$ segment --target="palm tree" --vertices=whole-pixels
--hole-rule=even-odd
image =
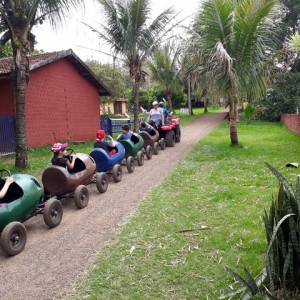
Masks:
[[[242,97],[255,99],[265,92],[267,83],[266,78],[266,63],[271,60],[271,55],[277,47],[276,39],[274,32],[278,21],[275,14],[277,10],[275,6],[278,2],[277,0],[242,0],[238,1],[218,0],[205,0],[200,8],[196,18],[194,34],[192,40],[197,44],[199,57],[198,66],[198,72],[202,75],[202,79],[206,84],[209,94],[227,99],[229,107],[230,136],[232,145],[238,145],[237,122],[237,102]]]
[[[29,78],[29,63],[27,59],[28,52],[34,48],[35,37],[31,32],[33,26],[44,21],[47,16],[53,26],[62,21],[64,17],[72,7],[76,7],[83,0],[34,0],[30,1],[10,0],[2,0],[0,3],[0,23],[6,31],[1,38],[1,44],[3,45],[10,39],[13,51],[13,65],[12,69],[13,87],[15,96],[16,110],[16,153],[15,166],[24,170],[27,166],[27,144],[26,133],[25,98],[26,89]]]
[[[172,97],[181,86],[180,77],[180,69],[178,66],[178,57],[180,53],[180,48],[174,49],[170,43],[168,43],[161,48],[163,49],[156,49],[153,54],[153,60],[148,63],[149,68],[151,72],[152,81],[153,80],[157,82],[160,89],[165,93],[168,103],[168,107],[171,112],[173,108]],[[174,52],[172,56],[172,52]]]
[[[140,84],[146,74],[143,70],[143,65],[152,52],[158,45],[170,30],[178,24],[171,25],[171,20],[174,16],[174,12],[171,7],[163,12],[149,24],[150,14],[150,0],[98,0],[104,10],[106,19],[106,25],[102,25],[100,31],[90,27],[94,31],[96,31],[100,38],[104,40],[111,48],[115,56],[121,55],[128,69],[133,86],[134,114],[134,131],[138,131],[139,123],[138,114],[139,116],[139,92]]]
[[[300,54],[300,36],[298,32],[296,32],[296,33],[292,35],[289,39],[287,43],[287,47],[289,50],[298,54]]]

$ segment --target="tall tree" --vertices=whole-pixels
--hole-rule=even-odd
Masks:
[[[35,37],[31,32],[34,25],[42,23],[45,18],[49,18],[50,22],[54,26],[61,22],[71,8],[79,5],[83,0],[33,0],[29,1],[11,0],[0,0],[0,18],[1,28],[6,30],[1,39],[1,44],[3,45],[10,40],[13,51],[13,66],[12,70],[13,84],[16,107],[16,152],[15,167],[25,169],[28,163],[27,152],[26,124],[25,105],[25,96],[29,75],[29,63],[27,57],[28,52],[34,48]]]
[[[109,45],[116,56],[122,56],[129,70],[133,86],[134,114],[134,130],[138,132],[139,122],[139,92],[140,84],[146,74],[143,70],[143,65],[152,52],[158,45],[166,35],[176,24],[172,26],[171,21],[174,16],[174,12],[172,8],[167,9],[150,23],[150,0],[98,0],[102,7],[105,13],[105,25],[101,25],[101,30],[91,29],[97,32],[100,38],[104,40]]]
[[[238,145],[237,120],[237,103],[240,98],[246,95],[247,98],[255,99],[266,90],[266,64],[271,58],[270,53],[277,48],[276,39],[273,32],[278,20],[275,16],[279,9],[275,7],[278,2],[277,0],[205,0],[200,8],[196,20],[195,29],[196,33],[193,37],[199,49],[199,69],[206,83],[209,94],[213,94],[227,99],[229,106],[230,138],[232,145]]]
[[[159,88],[165,95],[167,99],[168,103],[168,108],[170,111],[173,109],[172,96],[179,90],[181,86],[180,73],[180,69],[178,63],[178,57],[180,53],[180,47],[174,48],[174,44],[167,43],[161,48],[154,51],[153,55],[153,59],[148,63],[151,73],[151,79],[158,83]]]

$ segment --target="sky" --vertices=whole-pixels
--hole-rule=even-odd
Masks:
[[[92,59],[101,60],[102,63],[112,62],[109,56],[101,54],[98,50],[106,52],[109,52],[109,48],[100,41],[96,33],[93,33],[88,27],[81,23],[82,21],[90,25],[95,28],[99,28],[98,24],[101,24],[101,6],[93,0],[86,0],[85,10],[80,9],[71,13],[71,17],[67,19],[65,23],[56,30],[52,28],[49,24],[45,23],[34,28],[33,32],[36,36],[37,46],[36,44],[36,49],[41,49],[45,52],[59,51],[64,50],[71,49],[83,60]],[[166,9],[173,6],[174,10],[179,14],[177,18],[180,20],[186,18],[183,24],[188,25],[193,15],[197,10],[200,0],[151,0],[152,14],[153,18],[157,16]]]

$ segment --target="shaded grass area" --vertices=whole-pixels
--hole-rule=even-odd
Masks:
[[[299,162],[299,137],[280,124],[255,121],[248,125],[239,124],[238,131],[241,146],[235,148],[229,147],[229,130],[225,122],[196,145],[183,160],[179,162],[165,181],[150,191],[131,220],[122,229],[109,245],[99,253],[99,257],[87,275],[78,285],[76,291],[67,299],[217,299],[221,293],[235,286],[232,278],[224,267],[228,267],[242,274],[244,266],[248,268],[253,275],[257,275],[263,267],[266,244],[262,215],[264,209],[268,210],[272,195],[276,194],[278,186],[277,180],[263,163],[267,161],[283,174],[291,183],[295,182],[295,177],[300,173],[299,169],[285,168],[287,162]]]

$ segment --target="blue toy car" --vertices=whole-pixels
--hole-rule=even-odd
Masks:
[[[112,172],[113,180],[116,182],[120,182],[122,178],[122,169],[121,164],[123,160],[125,157],[125,149],[121,143],[117,142],[115,142],[115,146],[116,152],[114,155],[109,155],[105,150],[101,148],[97,148],[93,149],[89,155],[91,157],[92,157],[96,164],[96,171],[99,172]]]

